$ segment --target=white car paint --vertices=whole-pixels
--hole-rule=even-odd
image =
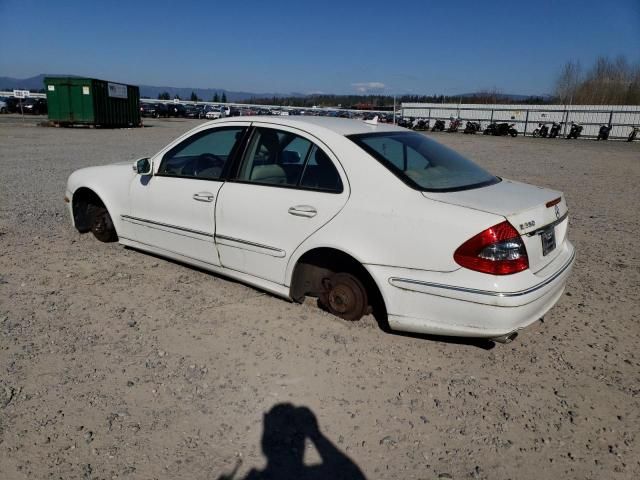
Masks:
[[[230,107],[224,106],[214,106],[212,109],[207,111],[204,117],[211,120],[227,117],[230,115]]]
[[[80,187],[92,189],[107,206],[121,243],[220,273],[290,299],[292,277],[297,261],[309,250],[322,247],[335,248],[355,258],[371,275],[385,303],[390,326],[398,330],[436,334],[496,338],[517,331],[541,318],[561,297],[576,253],[566,235],[568,221],[565,197],[559,192],[506,180],[487,187],[451,192],[422,192],[409,187],[345,135],[406,130],[389,124],[374,125],[346,118],[280,117],[226,118],[202,124],[165,147],[150,159],[154,175],[141,177],[132,170],[130,163],[78,170],[69,177],[66,194],[70,200]],[[295,133],[321,147],[336,167],[345,189],[338,194],[225,181],[162,177],[156,175],[164,154],[187,138],[205,130],[234,125],[268,127]],[[465,240],[506,219],[520,232],[529,256],[530,268],[518,273],[499,277],[463,268],[453,259],[453,253]],[[543,258],[539,236],[527,236],[540,227],[555,222],[557,249]],[[196,194],[212,195],[212,202],[193,201]],[[546,208],[543,203],[561,197],[558,207]]]
[[[216,226],[214,219],[214,203],[224,182],[212,180],[176,178],[156,175],[152,177],[137,176],[130,184],[128,208],[123,236],[133,240],[146,240],[150,245],[196,260],[202,261],[212,265],[220,265],[218,253],[214,241]],[[233,124],[248,127],[251,122],[241,121]],[[162,155],[175,144],[182,142],[183,138],[163,150]],[[206,128],[197,128],[194,133],[206,130]],[[156,226],[150,226],[148,221],[155,222]],[[160,162],[155,162],[156,172]]]
[[[346,176],[343,171],[341,175],[343,184],[347,186],[341,194],[333,194],[304,190],[276,188],[272,186],[264,186],[229,182],[223,189],[216,205],[216,226],[219,237],[217,243],[222,265],[228,268],[253,275],[280,284],[285,284],[286,268],[292,254],[304,239],[309,237],[334,217],[344,206],[350,196]],[[317,144],[330,154],[330,150],[318,139],[298,129],[279,124],[279,130],[297,134]],[[235,239],[247,239],[265,246],[242,245]],[[255,121],[253,127],[270,127],[272,123]],[[334,164],[339,165],[337,158],[333,157]],[[292,214],[291,209],[300,211],[296,214]]]

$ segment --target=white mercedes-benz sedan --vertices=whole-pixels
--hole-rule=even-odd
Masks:
[[[91,231],[99,241],[115,241],[234,278],[295,302],[316,296],[320,307],[346,320],[357,320],[371,311],[385,317],[391,329],[439,335],[481,337],[510,342],[521,329],[541,318],[561,297],[575,257],[574,248],[567,238],[567,205],[563,193],[497,177],[422,134],[388,124],[336,118],[290,117],[227,118],[201,124],[154,155],[134,162],[81,169],[69,176],[65,198],[75,228],[81,232]]]

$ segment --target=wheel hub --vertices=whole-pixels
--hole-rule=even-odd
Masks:
[[[330,278],[325,278],[322,283],[323,291],[319,298],[319,303],[332,313],[346,320],[358,320],[367,312],[368,302],[367,294],[366,290],[358,278],[348,272],[333,274]]]
[[[104,232],[107,228],[106,221],[104,217],[105,216],[100,215],[95,219],[93,227],[95,232],[100,233]]]
[[[355,293],[345,285],[337,285],[329,292],[329,303],[331,308],[335,311],[341,313],[346,313],[354,308],[354,303]]]

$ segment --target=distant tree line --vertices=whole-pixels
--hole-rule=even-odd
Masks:
[[[302,97],[252,97],[244,100],[240,103],[246,103],[264,105],[278,105],[309,108],[313,106],[326,107],[340,106],[344,108],[367,109],[392,109],[395,97],[388,95],[310,95]],[[398,95],[395,100],[398,107],[401,103],[455,103],[494,104],[498,103],[509,104],[534,104],[549,103],[549,98],[534,96],[524,98],[507,96],[496,90],[484,91],[469,95]]]
[[[216,92],[213,97],[211,101],[214,102],[219,102],[226,103],[227,101],[226,93],[223,91],[221,95],[217,95],[219,94]]]
[[[226,93],[223,91],[221,95],[216,92],[211,100],[213,102],[221,102],[226,103],[227,101]],[[169,92],[165,91],[158,94],[158,100],[171,100],[171,96]],[[203,99],[199,97],[193,90],[188,100],[195,102],[203,101]],[[175,94],[174,99],[180,100],[180,96]]]
[[[161,100],[171,100],[171,96],[169,92],[166,91],[159,94],[158,95],[158,99]],[[176,94],[174,97],[174,99],[181,100],[180,96]],[[192,99],[195,95],[192,91]]]
[[[631,65],[623,55],[614,59],[607,57],[599,57],[589,69],[584,71],[579,61],[568,61],[563,67],[557,78],[555,92],[558,102],[564,104],[629,105],[640,105],[640,64]]]

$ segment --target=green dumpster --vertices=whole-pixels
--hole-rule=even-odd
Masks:
[[[45,77],[44,82],[47,96],[49,120],[60,125],[89,125],[103,127],[136,127],[141,126],[139,103],[139,87],[108,81],[88,78],[72,77]]]

